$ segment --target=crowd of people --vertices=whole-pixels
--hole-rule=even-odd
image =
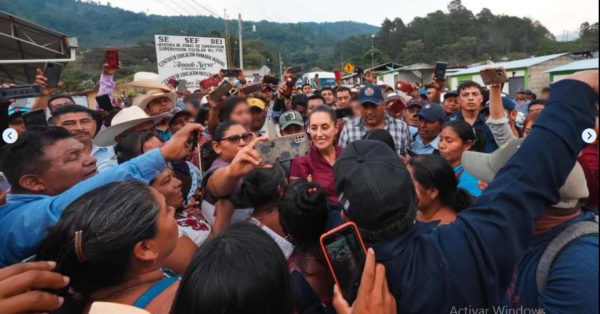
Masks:
[[[482,86],[475,82],[462,82],[455,92],[447,90],[445,82],[432,77],[430,85],[414,85],[410,95],[387,85],[378,85],[370,71],[362,77],[363,84],[354,86],[307,84],[288,93],[287,79],[293,75],[289,68],[278,85],[262,83],[260,92],[245,94],[246,76],[227,78],[222,71],[210,78],[211,83],[228,81],[235,87],[222,97],[214,97],[219,85],[184,92],[163,83],[157,73],[137,73],[131,83],[115,84],[119,69],[105,65],[99,80],[99,95],[109,95],[114,110],[78,106],[70,95],[47,86],[43,71],[38,71],[35,83],[45,88],[31,108],[18,108],[9,101],[0,104],[0,129],[14,128],[19,136],[14,144],[1,143],[0,171],[8,187],[0,194],[0,313],[10,314],[39,312],[90,314],[104,302],[125,305],[155,314],[219,313],[296,314],[486,313],[515,313],[595,313],[599,312],[598,185],[598,142],[585,144],[580,134],[589,127],[598,131],[598,71],[577,73],[545,90],[539,100],[531,91],[520,90],[514,100],[502,94],[503,85]],[[321,245],[321,236],[347,222],[355,222],[368,251],[356,302],[350,305],[339,291]],[[311,144],[307,156],[274,164],[264,164],[257,144],[279,137],[306,134]],[[49,125],[26,125],[22,114],[41,109],[47,116]],[[121,97],[124,89],[138,94],[130,100]]]

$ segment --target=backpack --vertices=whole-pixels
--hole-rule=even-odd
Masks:
[[[574,241],[582,238],[595,237],[599,237],[599,217],[595,216],[595,221],[584,221],[573,224],[565,229],[554,238],[545,250],[539,263],[538,264],[536,277],[538,292],[541,294],[546,287],[550,272],[557,258],[568,248],[572,245]]]

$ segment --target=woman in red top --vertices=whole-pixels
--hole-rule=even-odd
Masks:
[[[309,125],[312,137],[313,145],[308,156],[297,159],[292,162],[290,176],[290,180],[306,179],[322,186],[326,191],[331,202],[339,204],[336,192],[333,174],[333,166],[344,149],[336,146],[335,137],[337,133],[335,111],[328,106],[324,105],[317,108],[312,112],[309,118]]]

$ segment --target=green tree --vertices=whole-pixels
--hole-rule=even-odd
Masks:
[[[424,50],[425,46],[422,40],[418,40],[414,41],[411,41],[406,44],[398,58],[403,64],[409,65],[423,61]]]

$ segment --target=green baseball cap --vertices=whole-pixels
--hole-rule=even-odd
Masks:
[[[281,130],[285,130],[288,126],[293,125],[298,125],[302,127],[304,127],[304,121],[300,113],[296,111],[287,111],[280,116],[279,120],[280,128]]]

